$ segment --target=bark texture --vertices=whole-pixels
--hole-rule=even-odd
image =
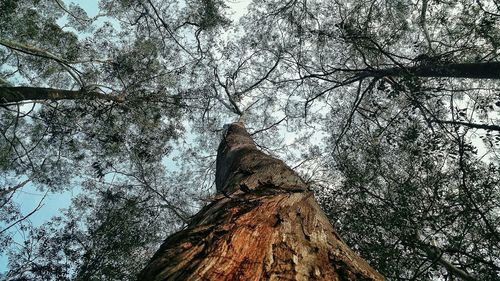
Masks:
[[[71,100],[90,99],[99,99],[118,102],[123,102],[122,98],[96,92],[83,90],[67,90],[47,88],[25,87],[0,87],[0,104],[13,103],[30,100],[63,100],[67,99]]]
[[[381,276],[343,243],[316,202],[312,193],[302,179],[281,161],[259,151],[241,122],[230,125],[218,149],[216,180],[217,189],[220,193],[213,202],[201,210],[191,221],[187,228],[169,237],[160,248],[140,275],[139,280],[318,280],[385,280]]]

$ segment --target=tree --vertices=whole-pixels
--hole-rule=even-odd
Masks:
[[[159,37],[150,36],[148,40],[127,37],[131,28],[124,25],[119,35],[104,12],[90,19],[80,7],[52,0],[28,1],[0,1],[0,58],[0,115],[0,182],[0,254],[10,254],[9,268],[5,279],[86,279],[106,276],[106,280],[121,280],[134,275],[142,266],[140,257],[159,241],[158,232],[137,232],[143,222],[164,218],[163,230],[179,228],[189,211],[182,198],[172,199],[173,186],[168,184],[162,162],[171,151],[172,142],[183,133],[183,127],[179,120],[185,103],[172,89],[174,60],[170,60],[172,69],[162,68],[158,62],[160,50],[152,42]],[[45,204],[45,199],[55,193],[76,194],[73,206],[62,215],[38,227],[33,226],[29,219]],[[25,192],[27,187],[46,195],[33,210],[23,211],[16,196]],[[119,233],[126,227],[133,238],[133,244],[121,244]],[[134,265],[127,272],[118,269],[127,262]],[[132,252],[137,260],[124,258]],[[116,222],[125,222],[119,229]],[[155,181],[164,177],[161,184]],[[164,210],[170,207],[172,213]]]
[[[313,168],[308,171],[328,215],[342,233],[348,243],[388,278],[398,280],[440,279],[451,280],[455,278],[486,280],[498,278],[498,228],[488,226],[499,224],[493,207],[499,205],[498,197],[489,192],[499,189],[494,173],[498,167],[498,72],[496,53],[498,38],[495,32],[482,32],[498,25],[498,6],[491,1],[467,2],[420,1],[416,2],[390,1],[334,1],[262,1],[254,4],[252,13],[247,22],[247,35],[241,43],[253,49],[282,49],[283,53],[279,68],[271,77],[268,86],[277,85],[269,94],[283,93],[287,102],[287,117],[307,120],[301,126],[328,129],[325,145],[304,154]],[[374,236],[364,235],[369,230]],[[488,65],[494,67],[485,73]]]
[[[396,280],[455,279],[497,280],[500,272],[498,240],[499,181],[498,89],[499,7],[495,1],[410,1],[388,0],[288,1],[258,0],[249,5],[249,13],[239,21],[230,22],[224,1],[101,0],[98,15],[89,18],[81,8],[55,0],[1,1],[0,32],[0,177],[3,188],[0,192],[0,240],[11,257],[7,279],[74,279],[115,280],[133,279],[165,237],[184,226],[190,216],[211,201],[214,192],[215,152],[224,124],[245,112],[245,123],[258,148],[286,162],[305,179],[332,223],[352,249],[363,257],[387,278]],[[71,207],[54,220],[38,227],[30,225],[29,218],[45,202],[37,201],[33,209],[22,212],[15,198],[30,186],[42,191],[40,196],[77,189]],[[25,239],[12,239],[19,232]]]
[[[218,149],[216,179],[218,194],[214,200],[193,217],[187,228],[170,236],[164,243],[140,275],[140,280],[188,280],[198,278],[213,280],[257,280],[277,278],[299,280],[384,280],[381,276],[346,246],[335,231],[315,201],[314,196],[304,181],[281,161],[259,151],[242,123],[234,123],[228,126]]]
[[[205,109],[203,92],[184,87],[187,80],[196,81],[196,68],[208,45],[204,39],[224,18],[222,14],[213,21],[222,4],[216,1],[196,2],[181,8],[170,9],[173,1],[101,1],[101,11],[94,17],[90,17],[75,4],[66,5],[60,0],[25,1],[1,1],[0,56],[0,98],[1,108],[0,167],[2,187],[0,191],[0,253],[9,253],[9,268],[5,279],[39,279],[124,280],[136,275],[166,233],[181,227],[198,203],[183,200],[194,193],[181,188],[177,183],[182,177],[169,174],[163,164],[175,157],[171,149],[177,138],[185,133],[181,116],[186,112]],[[44,198],[33,212],[22,212],[16,197],[30,187],[48,195],[61,192],[75,194],[71,207],[53,220],[35,228],[29,219],[44,203]],[[164,221],[148,231],[137,231],[156,220]],[[196,32],[196,40],[182,38],[185,30]],[[202,198],[205,194],[201,191],[193,195]],[[123,236],[130,237],[129,243],[123,243]],[[119,269],[127,263],[128,271]]]

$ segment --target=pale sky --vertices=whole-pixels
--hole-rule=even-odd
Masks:
[[[30,220],[35,226],[40,225],[47,221],[53,216],[58,214],[60,209],[69,207],[74,193],[79,191],[71,191],[73,190],[62,193],[48,193],[44,201],[42,208],[30,216]],[[31,185],[28,185],[14,195],[14,200],[20,203],[22,212],[26,214],[36,208],[39,202],[43,197],[44,193],[37,190]],[[252,0],[236,0],[234,1],[226,1],[227,6],[232,10],[231,15],[231,19],[235,22],[246,13],[247,7]],[[75,3],[84,9],[89,17],[97,16],[98,12],[98,0],[62,0],[66,4]],[[0,273],[6,272],[8,259],[6,255],[2,254],[0,257]],[[15,237],[21,241],[23,240],[19,232]],[[65,21],[61,21],[60,24]]]

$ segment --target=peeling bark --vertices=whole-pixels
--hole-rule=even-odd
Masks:
[[[218,149],[216,179],[216,183],[219,194],[214,201],[193,217],[187,228],[168,237],[140,275],[139,280],[318,280],[383,280],[385,279],[344,244],[316,202],[306,183],[294,172],[281,161],[259,151],[241,122],[230,125]]]

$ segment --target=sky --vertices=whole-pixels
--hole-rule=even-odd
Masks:
[[[46,194],[38,190],[32,185],[28,184],[14,195],[14,200],[19,203],[24,214],[28,214],[36,208],[42,199],[44,199],[40,209],[32,215],[31,215],[29,219],[34,226],[40,225],[47,221],[52,217],[60,213],[60,210],[69,207],[72,197],[78,193],[79,188],[75,186],[68,191],[61,193],[50,193]],[[231,20],[236,21],[245,14],[247,6],[252,0],[236,0],[234,1],[226,1],[226,3],[231,10]],[[95,16],[99,13],[98,1],[92,0],[62,0],[67,5],[73,3],[77,4],[84,9],[89,17]],[[0,256],[0,275],[7,271],[8,256],[4,254]],[[19,231],[15,238],[22,242],[22,237]],[[65,20],[62,19],[57,22],[61,25],[64,25]]]

